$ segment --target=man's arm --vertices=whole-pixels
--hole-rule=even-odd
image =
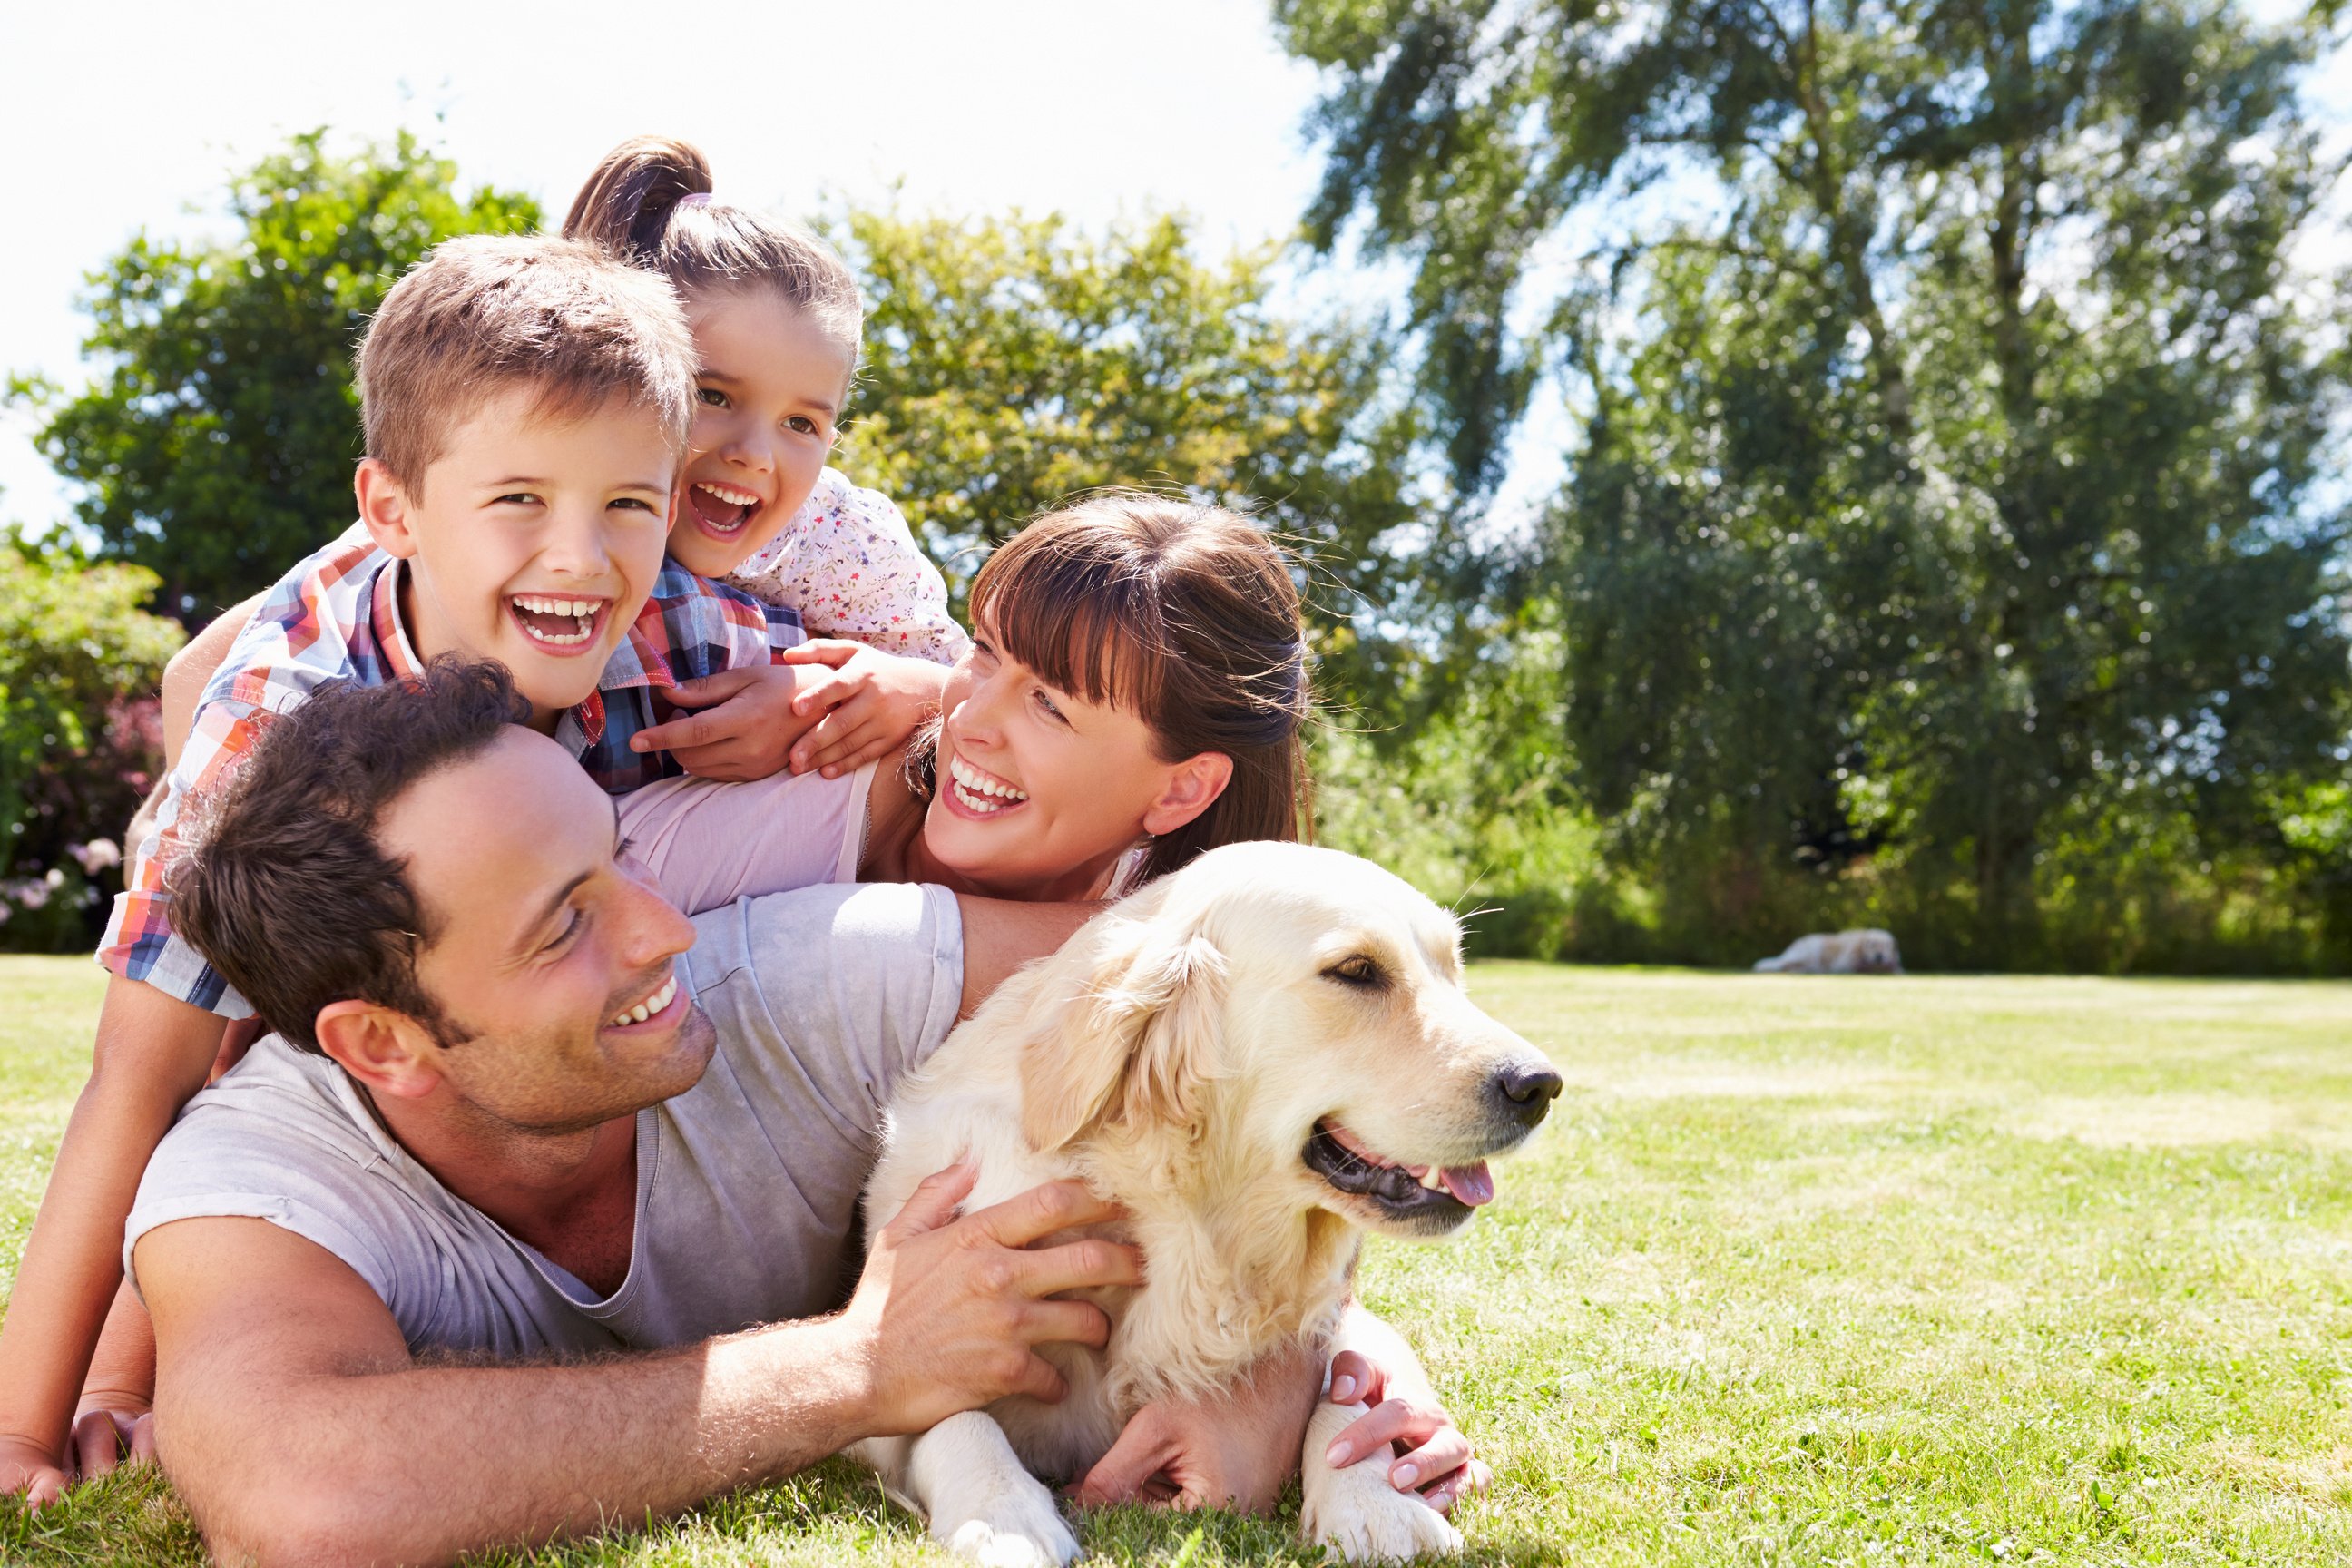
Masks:
[[[1134,1252],[1097,1240],[1029,1251],[1028,1242],[1111,1212],[1076,1183],[1056,1184],[960,1219],[951,1217],[971,1178],[962,1168],[933,1176],[879,1234],[851,1304],[834,1318],[770,1327],[661,1353],[572,1365],[434,1366],[413,1363],[392,1315],[356,1273],[317,1245],[260,1220],[214,1217],[165,1224],[139,1240],[135,1266],[156,1323],[160,1368],[157,1428],[163,1462],[218,1557],[246,1561],[438,1562],[492,1542],[542,1540],[686,1507],[717,1491],[801,1468],[861,1436],[919,1429],[1013,1392],[1057,1399],[1061,1379],[1030,1347],[1048,1340],[1103,1344],[1108,1323],[1093,1306],[1047,1298],[1058,1291],[1141,1279]]]
[[[959,1019],[970,1018],[992,992],[1024,964],[1055,952],[1085,922],[1108,907],[1101,903],[1028,903],[961,895],[957,896],[963,926],[964,967]]]

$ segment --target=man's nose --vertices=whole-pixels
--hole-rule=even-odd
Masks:
[[[1541,1122],[1564,1086],[1560,1075],[1538,1058],[1528,1058],[1506,1064],[1489,1079],[1486,1097],[1491,1110],[1499,1117],[1532,1127]]]

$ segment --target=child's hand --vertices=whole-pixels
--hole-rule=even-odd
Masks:
[[[793,697],[793,711],[803,718],[823,717],[791,747],[789,766],[796,775],[816,768],[827,778],[838,777],[889,752],[939,710],[949,668],[924,659],[885,654],[864,644],[840,639],[816,639],[789,650],[782,657],[791,665],[807,668],[809,678]]]
[[[671,703],[695,711],[639,731],[630,739],[632,749],[640,753],[667,749],[688,773],[715,780],[744,781],[769,777],[783,767],[793,742],[810,727],[814,716],[798,713],[793,700],[799,672],[782,665],[769,665],[730,670],[683,683],[667,691]]]
[[[58,1457],[36,1442],[19,1436],[0,1436],[0,1496],[22,1493],[30,1508],[37,1510],[61,1497],[72,1479],[60,1464]]]

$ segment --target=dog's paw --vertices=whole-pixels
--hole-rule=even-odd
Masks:
[[[992,1499],[958,1519],[933,1518],[933,1534],[956,1554],[987,1568],[1064,1568],[1080,1555],[1079,1544],[1045,1489],[1033,1482],[1027,1489]]]
[[[1387,1482],[1385,1464],[1374,1459],[1321,1477],[1322,1485],[1307,1488],[1300,1523],[1308,1539],[1330,1548],[1349,1563],[1394,1563],[1423,1557],[1459,1555],[1465,1540],[1445,1517],[1416,1496],[1396,1490]]]

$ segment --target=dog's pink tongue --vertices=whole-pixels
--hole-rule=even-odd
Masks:
[[[1483,1161],[1472,1166],[1444,1168],[1441,1173],[1446,1188],[1459,1203],[1475,1207],[1492,1201],[1495,1192],[1493,1181],[1486,1163]]]

